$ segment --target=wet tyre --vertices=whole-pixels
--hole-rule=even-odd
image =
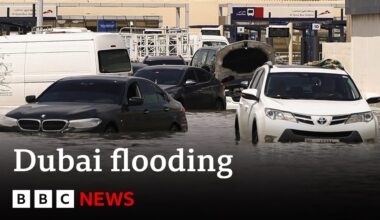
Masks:
[[[172,124],[169,130],[171,132],[177,132],[181,131],[180,127],[176,124]]]
[[[252,132],[252,144],[256,145],[257,143],[258,145],[259,140],[258,135],[257,126],[256,122],[253,123]]]
[[[235,119],[235,137],[236,141],[239,141],[240,139],[240,133],[239,126],[238,117],[236,114]]]
[[[105,128],[104,133],[108,134],[115,133],[117,133],[118,132],[116,128],[114,127],[116,126],[111,125],[109,125]]]
[[[217,101],[216,99],[216,106],[215,106],[217,111],[221,111],[225,110],[224,102],[222,100],[218,99]]]

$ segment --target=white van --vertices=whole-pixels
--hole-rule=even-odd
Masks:
[[[119,34],[105,33],[93,33],[69,33],[47,34],[33,34],[27,35],[5,36],[0,37],[0,114],[3,114],[16,107],[25,103],[24,97],[28,95],[38,95],[50,85],[57,80],[67,76],[118,73],[128,75],[132,74],[130,59],[123,40]]]

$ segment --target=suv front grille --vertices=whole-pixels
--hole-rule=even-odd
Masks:
[[[296,117],[297,122],[299,122],[312,125],[314,124],[312,120],[311,116],[309,116],[298,114],[294,114],[295,119]]]
[[[342,124],[346,122],[350,116],[351,115],[344,115],[340,116],[334,116],[331,123],[329,124],[331,125],[335,125]]]
[[[40,129],[40,122],[39,120],[31,119],[20,119],[19,121],[18,119],[18,124],[21,129],[21,130],[28,131],[39,131]]]
[[[65,128],[68,123],[66,120],[46,120],[42,122],[42,130],[48,132],[57,132],[61,131]]]
[[[297,121],[297,122],[306,124],[313,125],[315,124],[311,116],[299,114],[293,114]],[[336,125],[343,124],[347,121],[350,116],[351,115],[341,115],[339,116],[333,116],[331,121],[330,126]]]

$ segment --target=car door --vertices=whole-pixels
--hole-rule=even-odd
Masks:
[[[247,128],[249,124],[249,121],[253,119],[251,114],[252,110],[256,109],[258,102],[259,101],[243,98],[245,97],[241,97],[239,104],[240,118],[240,124],[242,128]],[[265,74],[265,69],[261,68],[254,73],[253,77],[249,86],[249,89],[258,89],[258,86]]]
[[[186,72],[184,77],[183,102],[185,108],[192,109],[198,109],[202,107],[204,100],[203,91],[201,91],[202,87],[201,83],[200,85],[199,83],[196,72],[195,72],[194,68],[188,68]],[[188,83],[188,82],[192,82],[193,83]]]
[[[154,120],[158,121],[157,122],[155,129],[165,131],[171,128],[172,124],[173,124],[176,113],[174,111],[171,107],[170,99],[169,98],[167,93],[162,90],[159,86],[155,85],[154,84],[157,97],[157,102],[156,106],[158,110],[156,113]]]
[[[143,113],[148,121],[144,121],[143,128],[145,130],[166,130],[170,128],[168,117],[170,110],[168,103],[168,98],[164,96],[167,94],[165,93],[153,83],[147,80],[139,80],[139,85],[141,85],[142,91],[142,96],[144,100],[144,109]]]
[[[126,89],[126,93],[124,99],[121,114],[121,130],[128,131],[139,131],[144,130],[145,125],[144,124],[148,121],[148,117],[145,113],[144,115],[145,106],[143,105],[134,106],[130,106],[128,102],[130,98],[135,97],[142,98],[141,90],[139,85],[138,85],[137,81],[133,80],[132,79]]]
[[[198,85],[199,89],[198,91],[200,95],[199,104],[201,109],[214,109],[215,107],[217,97],[218,87],[220,85],[216,84],[216,81],[211,81],[212,77],[212,75],[207,71],[202,69],[196,68],[194,70],[198,79]]]

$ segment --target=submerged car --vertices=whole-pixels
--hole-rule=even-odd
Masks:
[[[378,126],[377,118],[371,110],[369,105],[380,101],[379,97],[364,99],[351,78],[344,70],[299,66],[274,66],[267,64],[258,69],[254,74],[248,88],[243,90],[236,116],[235,125],[237,138],[249,140],[253,143],[292,142],[335,143],[339,142],[350,143],[375,142],[377,138]]]
[[[163,65],[161,66],[154,66],[146,67],[138,71],[135,76],[149,79],[164,89],[175,99],[182,103],[186,109],[209,109],[224,110],[226,105],[224,93],[224,88],[220,81],[215,78],[214,75],[204,69],[186,66],[176,65]]]
[[[241,84],[242,81],[246,81],[251,79],[253,74],[256,69],[269,61],[275,62],[275,49],[269,45],[262,42],[247,40],[233,43],[223,47],[208,47],[200,48],[194,55],[189,65],[195,67],[202,68],[215,74],[215,78],[219,80],[224,84],[225,88],[227,107],[227,109],[236,109],[241,96],[241,92],[244,88]]]
[[[165,130],[178,131],[187,131],[187,123],[184,109],[180,103],[176,101],[160,88],[150,81],[145,79],[132,77],[92,76],[64,78],[54,83],[37,98],[34,96],[27,96],[26,100],[29,104],[19,107],[5,115],[0,117],[0,127],[4,130],[13,131],[42,132],[104,132],[139,131]]]

